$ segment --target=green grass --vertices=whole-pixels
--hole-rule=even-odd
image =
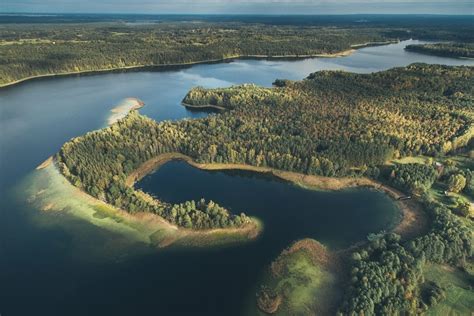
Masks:
[[[334,286],[336,279],[334,275],[323,269],[319,266],[313,264],[304,251],[299,251],[288,258],[286,263],[287,273],[286,277],[279,280],[276,288],[278,292],[284,293],[288,310],[295,314],[306,314],[318,308],[318,305],[325,304],[330,301],[334,290]]]
[[[449,157],[450,160],[454,161],[459,168],[463,168],[464,169],[469,168],[470,170],[474,170],[474,160],[466,155],[455,155],[457,156]]]
[[[430,157],[422,156],[408,156],[410,157],[405,157],[400,159],[396,159],[392,161],[395,163],[397,163],[404,164],[413,163],[426,164]]]
[[[411,156],[405,157],[398,159],[394,159],[390,162],[394,163],[398,163],[403,164],[412,163],[427,164],[430,160],[434,162],[440,162],[444,164],[449,160],[454,162],[458,168],[464,169],[468,168],[472,170],[474,169],[474,160],[468,157],[468,154],[457,154],[453,156],[439,157],[417,156]]]
[[[268,274],[265,284],[283,297],[282,304],[275,315],[327,315],[334,314],[338,303],[342,293],[339,287],[339,281],[337,275],[320,264],[313,263],[307,249],[301,249],[294,252],[280,256],[276,261],[280,264],[284,264],[281,275],[276,276],[271,273]],[[259,315],[265,315],[262,311]]]
[[[471,289],[474,284],[474,277],[473,275],[460,270],[441,265],[434,264],[430,264],[426,266],[424,275],[426,280],[435,282],[446,290],[446,298],[433,307],[428,310],[427,315],[438,316],[463,315],[471,316],[474,311],[474,291]]]

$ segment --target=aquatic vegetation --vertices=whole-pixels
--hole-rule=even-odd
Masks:
[[[338,274],[341,267],[337,255],[330,252],[322,245],[313,239],[305,239],[296,242],[291,246],[283,251],[278,258],[273,261],[267,273],[260,290],[257,295],[257,305],[264,313],[280,315],[308,315],[312,314],[323,315],[335,314],[341,295],[340,285],[341,280]]]
[[[156,247],[179,246],[208,247],[240,243],[251,240],[257,236],[261,228],[260,222],[256,219],[252,219],[253,224],[240,229],[230,230],[218,229],[200,232],[191,230],[179,229],[175,226],[170,224],[158,216],[148,213],[138,213],[131,215],[104,202],[94,198],[70,184],[68,180],[62,176],[51,160],[32,173],[25,181],[22,188],[27,196],[28,202],[43,212],[67,214],[103,229],[126,237],[127,239]]]

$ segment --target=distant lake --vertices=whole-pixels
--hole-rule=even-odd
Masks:
[[[245,172],[213,172],[197,170],[182,162],[169,162],[155,173],[145,178],[137,185],[167,201],[176,202],[203,197],[209,198],[235,211],[257,216],[263,220],[265,226],[263,234],[257,241],[243,245],[216,249],[170,249],[157,251],[141,245],[118,245],[119,237],[84,222],[58,214],[47,214],[33,208],[11,191],[38,165],[55,152],[69,139],[104,126],[110,110],[126,97],[138,97],[147,104],[140,112],[158,121],[202,117],[210,113],[190,111],[180,105],[180,101],[192,86],[220,87],[249,82],[269,87],[276,78],[299,80],[316,71],[326,69],[367,73],[419,62],[453,65],[474,65],[474,61],[430,56],[404,51],[405,45],[421,43],[417,41],[405,41],[397,44],[359,49],[349,57],[293,60],[237,60],[215,64],[205,64],[173,70],[125,72],[35,80],[0,90],[0,314],[5,315],[148,315],[240,315],[262,272],[282,249],[298,238],[313,237],[333,248],[339,248],[364,239],[366,235],[388,227],[397,216],[397,211],[388,198],[380,193],[364,189],[335,192],[309,191],[269,177]],[[46,221],[57,223],[52,226],[41,225]]]

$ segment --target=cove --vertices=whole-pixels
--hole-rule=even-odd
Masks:
[[[240,170],[210,171],[197,169],[183,161],[175,160],[164,164],[155,172],[144,178],[134,186],[165,201],[175,203],[203,198],[210,199],[238,214],[242,212],[262,220],[265,227],[259,241],[261,245],[260,251],[276,254],[295,240],[303,238],[314,238],[332,248],[348,247],[354,243],[365,239],[368,234],[393,227],[399,218],[399,213],[394,203],[383,193],[373,190],[362,188],[334,191],[319,191],[301,188],[289,182],[278,179],[270,175]]]
[[[170,167],[168,182],[170,186],[181,168],[188,170],[177,185],[174,194],[166,195],[167,186],[156,186],[156,194],[161,198],[183,201],[187,196],[198,199],[205,194],[238,212],[254,213],[267,221],[261,238],[245,245],[214,249],[168,249],[159,251],[125,240],[119,236],[63,214],[52,214],[38,210],[27,203],[24,191],[12,192],[41,162],[58,151],[62,144],[72,138],[104,126],[111,109],[126,97],[138,97],[147,104],[140,112],[158,121],[202,117],[209,113],[189,111],[180,104],[187,91],[194,86],[219,87],[248,82],[268,86],[277,78],[302,79],[312,72],[325,69],[334,69],[358,72],[371,72],[421,62],[455,65],[474,65],[474,61],[423,55],[405,51],[405,45],[421,43],[417,41],[406,41],[397,44],[359,49],[350,56],[338,58],[317,58],[297,60],[238,60],[216,64],[206,64],[170,71],[141,71],[44,79],[0,89],[0,221],[0,313],[7,315],[103,315],[107,314],[120,315],[150,314],[167,315],[243,315],[248,296],[254,297],[253,288],[262,272],[280,251],[289,244],[285,241],[298,237],[297,224],[285,225],[285,216],[296,218],[294,213],[277,213],[272,223],[272,209],[258,207],[265,201],[254,198],[254,205],[245,202],[238,191],[225,191],[224,185],[213,190],[194,180],[194,176],[222,177],[221,181],[230,181],[235,188],[246,183],[256,183],[274,199],[281,198],[282,192],[272,190],[280,186],[287,192],[302,194],[299,188],[254,174],[204,173],[179,163],[166,165],[150,178],[159,177]],[[374,224],[363,223],[348,235],[341,229],[330,229],[324,226],[322,216],[313,222],[301,222],[302,237],[316,236],[335,247],[342,247],[352,240],[362,240],[369,229],[387,228],[389,217],[384,210],[383,217],[370,219]],[[377,202],[382,208],[392,204],[385,196],[374,191],[357,190],[346,192],[325,192],[305,193],[316,197],[359,223],[363,218],[351,217],[358,209],[344,207],[344,202],[357,203],[361,208],[360,212],[370,212],[364,206]],[[321,208],[318,213],[334,217]]]

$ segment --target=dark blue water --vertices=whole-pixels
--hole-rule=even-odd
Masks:
[[[392,202],[382,193],[366,189],[356,189],[339,192],[329,192],[308,190],[268,175],[236,170],[228,171],[208,171],[196,169],[183,161],[171,161],[161,167],[154,173],[147,176],[137,183],[136,187],[168,202],[177,203],[192,199],[197,200],[204,197],[225,206],[235,213],[245,212],[262,220],[265,228],[259,242],[258,251],[275,255],[292,241],[307,237],[314,238],[333,248],[349,247],[355,241],[364,240],[369,233],[378,231],[388,227],[398,219],[398,212]]]
[[[180,101],[192,86],[214,87],[249,82],[268,86],[277,78],[300,79],[315,71],[323,69],[342,69],[359,72],[369,72],[420,62],[474,65],[473,61],[434,57],[406,52],[402,49],[407,43],[361,49],[350,57],[291,61],[264,61],[240,60],[228,63],[205,65],[165,72],[133,72],[37,80],[0,90],[0,312],[2,316],[25,315],[240,315],[246,298],[265,267],[293,239],[312,236],[337,247],[361,239],[372,229],[377,230],[388,222],[392,206],[383,195],[365,190],[340,193],[326,193],[305,191],[287,184],[254,176],[203,172],[178,163],[166,165],[150,178],[157,183],[149,187],[162,197],[174,201],[206,196],[232,208],[262,218],[266,229],[258,242],[222,249],[198,250],[152,250],[141,244],[131,245],[121,237],[60,213],[51,215],[40,212],[24,201],[25,197],[11,193],[37,165],[56,152],[65,141],[103,126],[111,109],[125,97],[139,97],[147,104],[140,112],[158,120],[200,117],[208,113],[190,112],[180,105]]]

